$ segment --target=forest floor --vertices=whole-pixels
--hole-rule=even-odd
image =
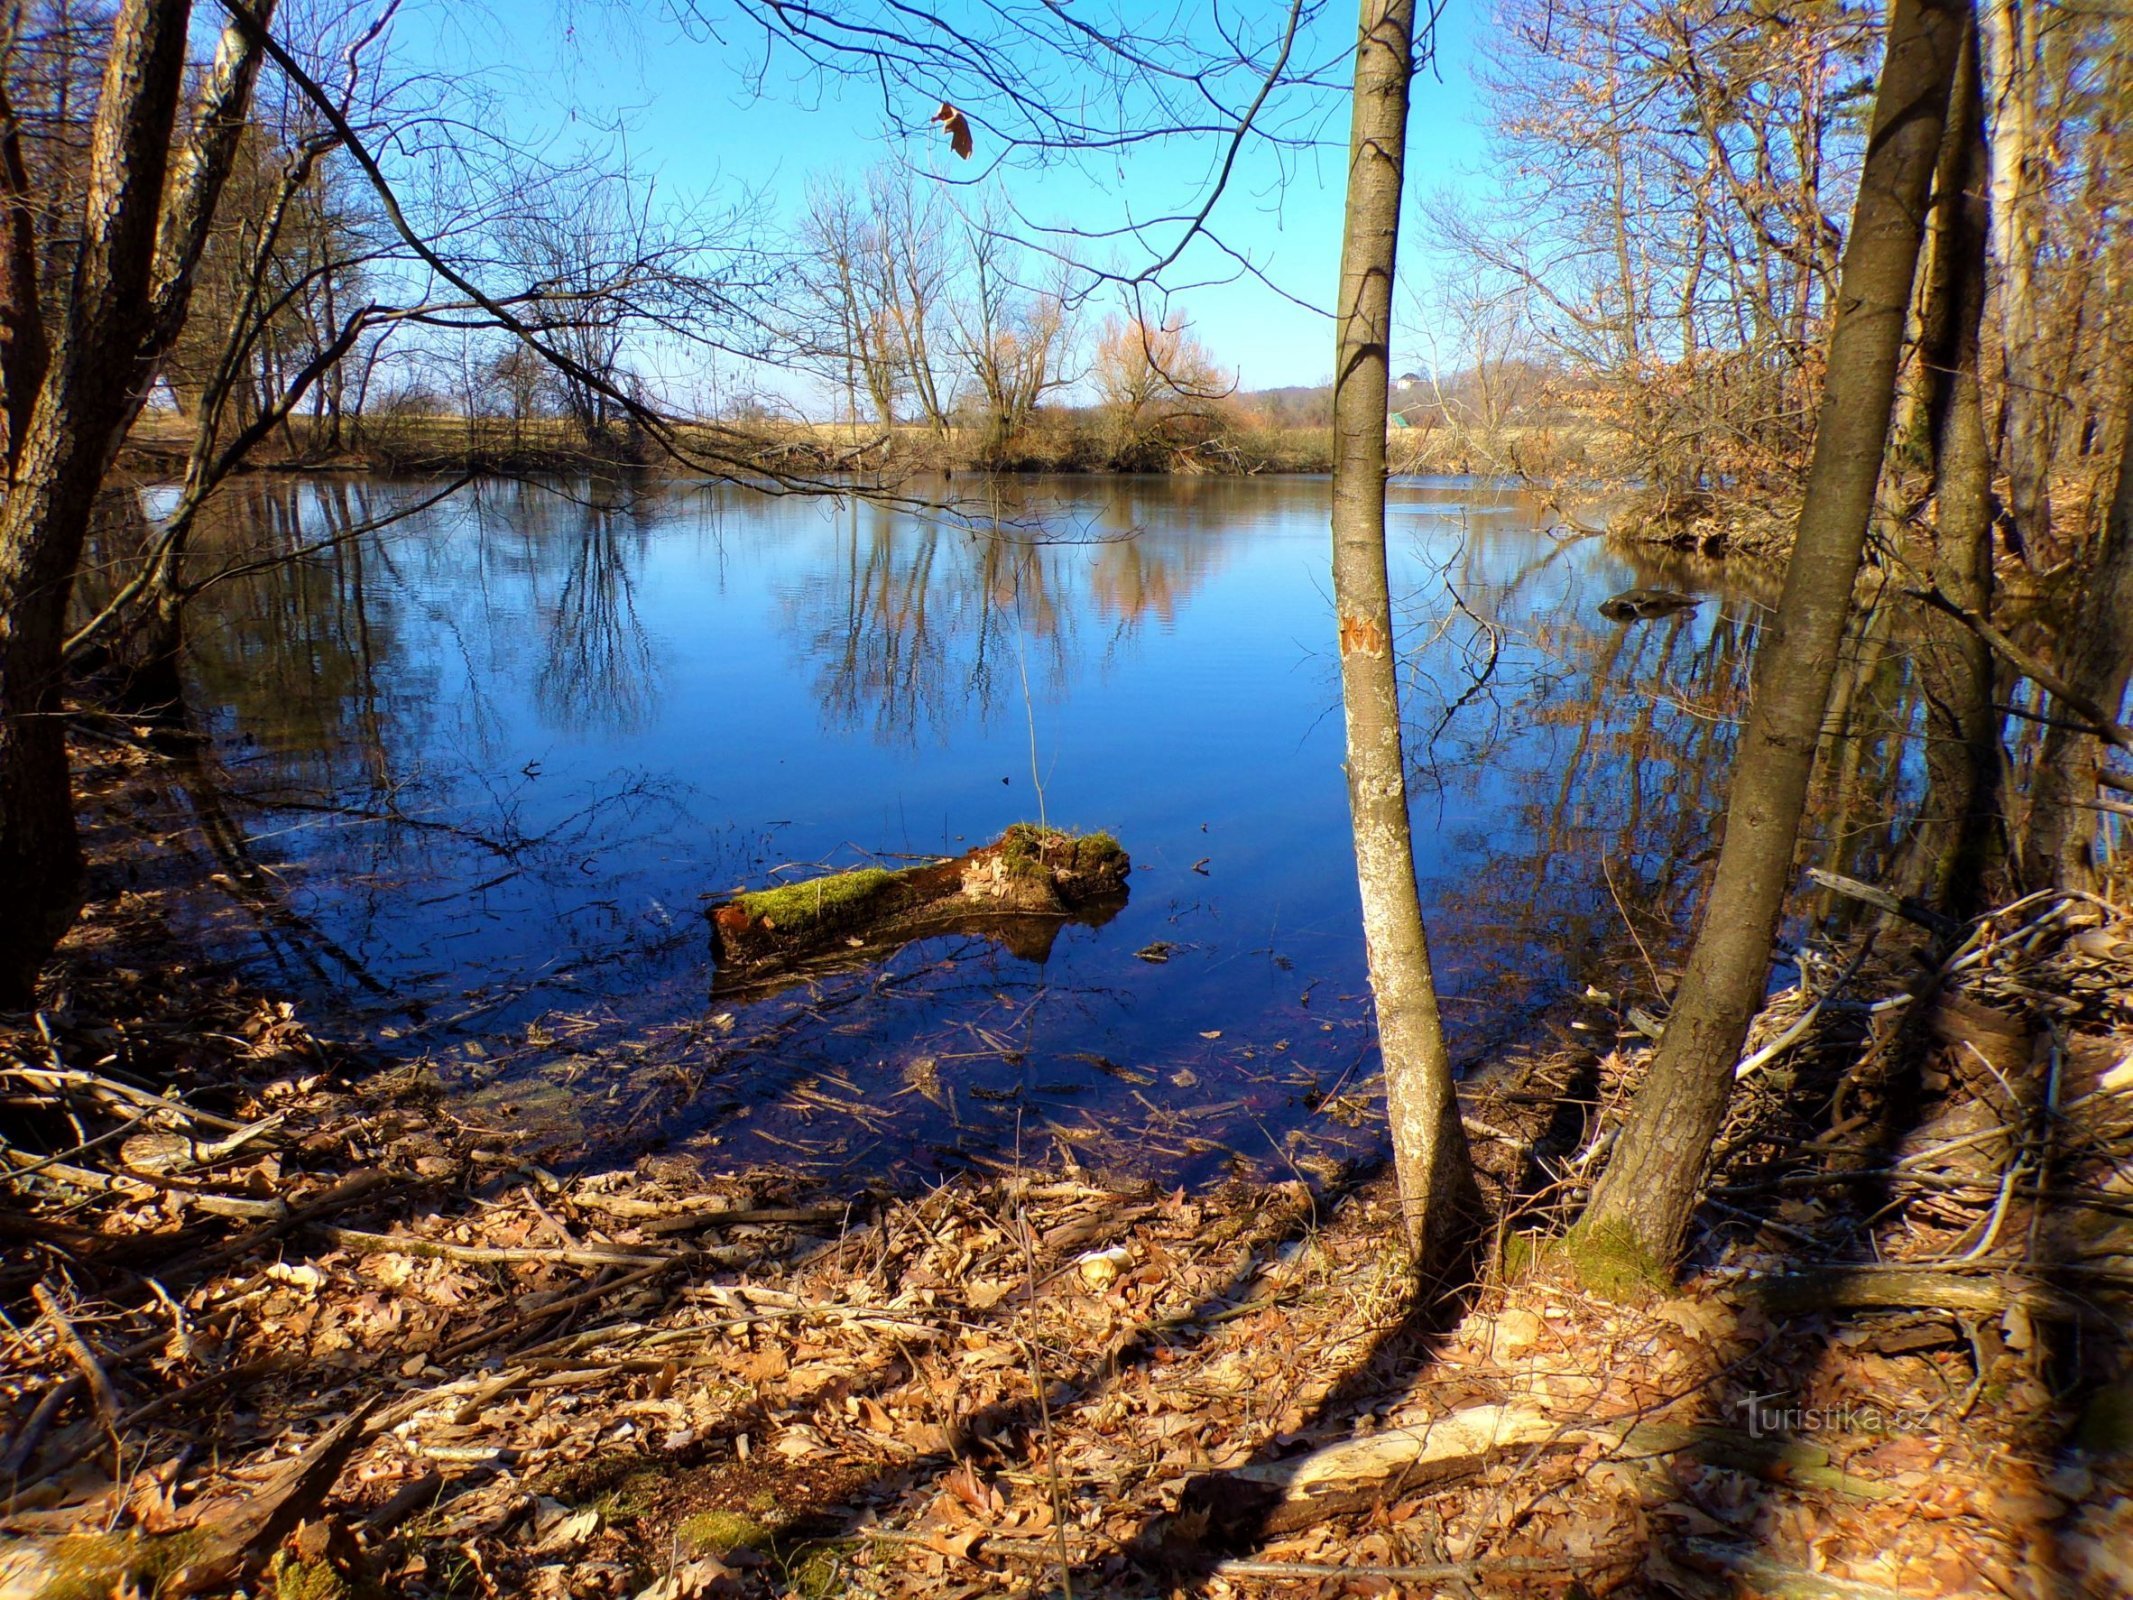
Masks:
[[[1879,953],[1812,954],[1759,1021],[1683,1281],[1579,1289],[1549,1244],[1647,1060],[1641,1011],[1595,1002],[1590,1038],[1498,1063],[1464,1105],[1499,1224],[1470,1283],[1415,1295],[1385,1178],[1167,1193],[1064,1169],[1001,1170],[912,1193],[824,1193],[790,1172],[716,1169],[662,1154],[594,1170],[452,1101],[420,1063],[380,1066],[229,975],[189,967],[153,890],[112,869],[123,827],[91,834],[105,870],[33,1016],[0,1020],[0,1089],[9,1108],[0,1189],[0,1597],[247,1592],[290,1600],[388,1596],[1645,1594],[1818,1596],[2133,1595],[2133,1388],[2123,1330],[2133,1289],[2133,916],[2078,898],[2022,901],[1931,948],[1886,928]],[[128,756],[103,756],[98,784],[121,811]]]

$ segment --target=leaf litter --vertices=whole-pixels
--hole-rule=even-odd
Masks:
[[[1510,1060],[1466,1104],[1504,1225],[1473,1285],[1418,1302],[1383,1180],[1236,1182],[1192,1193],[1037,1166],[957,1175],[921,1189],[826,1188],[820,1170],[656,1154],[590,1171],[556,1170],[533,1133],[479,1119],[419,1068],[386,1071],[225,976],[156,983],[114,957],[154,943],[151,911],[119,900],[84,925],[51,1006],[0,1031],[0,1088],[15,1109],[6,1145],[0,1464],[9,1480],[0,1594],[177,1593],[604,1596],[1300,1593],[1941,1595],[2133,1592],[2133,1415],[2121,1329],[2133,1272],[2133,918],[2073,900],[2008,908],[1921,985],[1851,967],[1851,1000],[1817,967],[1759,1019],[1750,1057],[1795,1034],[1742,1082],[1685,1285],[1606,1298],[1580,1291],[1547,1243],[1649,1055],[1641,1036],[1604,1055],[1570,1045]],[[1909,1026],[1927,1041],[1910,1127],[1875,1145],[1898,1087],[1876,1076]]]

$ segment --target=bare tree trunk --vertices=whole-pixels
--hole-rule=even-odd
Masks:
[[[78,910],[82,876],[63,726],[63,649],[67,607],[95,500],[114,452],[141,404],[158,363],[181,328],[202,243],[241,127],[255,65],[228,38],[204,87],[193,139],[172,173],[172,139],[185,66],[190,0],[126,0],[118,9],[91,141],[89,178],[78,258],[58,338],[21,442],[18,465],[0,519],[0,904],[0,1007],[28,1004],[39,967]]]
[[[0,417],[5,420],[5,463],[10,481],[19,460],[35,401],[47,368],[49,353],[38,291],[38,253],[35,221],[36,201],[22,152],[18,119],[4,89],[0,86],[0,210],[4,210],[4,239],[0,239]],[[19,10],[8,20],[11,28],[20,24]]]
[[[2061,669],[2070,687],[2112,716],[2121,715],[2133,664],[2133,424],[2124,429],[2117,484],[2100,547],[2066,635],[2067,645]],[[2023,875],[2032,886],[2095,889],[2099,875],[2096,848],[2099,813],[2092,808],[2105,752],[2103,742],[2068,725],[2066,708],[2059,707],[2060,717],[2049,726],[2037,761],[2023,855]]]
[[[1414,871],[1385,540],[1390,311],[1403,180],[1415,0],[1363,0],[1356,66],[1345,232],[1337,316],[1332,504],[1333,570],[1347,736],[1347,774],[1364,929],[1403,1211],[1409,1241],[1424,1269],[1443,1262],[1471,1214],[1475,1188],[1444,1038]]]
[[[1926,374],[1925,412],[1932,451],[1936,515],[1933,581],[1942,594],[1973,615],[1988,615],[1992,596],[1992,461],[1985,427],[1980,378],[1981,331],[1986,294],[1988,219],[1984,188],[1989,175],[1975,29],[1966,36],[1938,175],[1936,278],[1922,355]],[[1928,785],[1904,888],[1953,916],[1966,917],[1978,908],[1996,827],[2001,721],[1993,705],[1995,665],[1989,646],[1957,618],[1930,613],[1919,659],[1926,706],[1925,745]]]
[[[2045,347],[2037,274],[2043,250],[2041,210],[2050,166],[2038,109],[2042,70],[2037,58],[2037,32],[2042,21],[2035,0],[1983,0],[1980,12],[1981,57],[1990,98],[1992,251],[1999,283],[1999,326],[2005,383],[2001,427],[2003,464],[2009,476],[2010,509],[2027,558],[2038,567],[2050,564],[2052,540],[2050,493],[2052,398],[2046,391],[2041,357]]]
[[[1724,1116],[1740,1045],[1764,994],[1771,948],[1792,870],[1795,845],[1882,464],[1921,233],[1968,8],[1967,0],[1896,0],[1852,231],[1846,244],[1825,388],[1806,493],[1780,606],[1760,652],[1753,698],[1732,781],[1723,849],[1665,1038],[1574,1243],[1629,1253],[1640,1269],[1671,1265],[1680,1252],[1708,1157]]]

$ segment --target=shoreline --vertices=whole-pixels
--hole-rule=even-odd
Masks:
[[[9,1574],[32,1596],[135,1577],[198,1593],[258,1570],[275,1593],[431,1595],[457,1563],[515,1594],[930,1594],[949,1582],[1035,1592],[1069,1566],[1079,1593],[1145,1594],[1152,1573],[1271,1596],[1297,1581],[1484,1582],[1501,1594],[1556,1592],[1568,1571],[1596,1594],[1699,1570],[1787,1584],[1816,1573],[1919,1595],[2022,1580],[2047,1550],[2060,1573],[2101,1572],[2133,1524],[2133,1448],[2107,1376],[2092,1400],[2040,1381],[2051,1341],[2004,1328],[2101,1327],[2087,1308],[2133,1287],[2014,1256],[1961,1257],[1961,1242],[2009,1203],[1995,1164],[2023,1149],[1957,1051],[1928,1071],[1918,1128],[1894,1152],[1913,1177],[1874,1236],[1890,1271],[1856,1266],[1843,1143],[1819,1136],[1808,1088],[1855,1081],[1851,1104],[1876,1114],[1875,1040],[1813,1035],[1748,1082],[1711,1184],[1698,1270],[1678,1289],[1625,1280],[1612,1299],[1577,1292],[1550,1257],[1546,1227],[1590,1125],[1574,1109],[1620,1107],[1649,1055],[1632,1031],[1591,1048],[1515,1052],[1461,1100],[1502,1229],[1476,1284],[1442,1304],[1411,1300],[1385,1175],[1168,1193],[1052,1164],[961,1175],[917,1193],[823,1191],[767,1165],[726,1172],[659,1154],[551,1172],[521,1132],[466,1113],[417,1062],[386,1068],[311,1030],[286,1001],[184,961],[148,890],[129,885],[124,826],[95,830],[99,898],[66,946],[45,1013],[0,1026],[0,1063],[21,1093],[56,1068],[52,1152],[18,1144],[0,1282],[19,1331],[1,1392],[11,1472]],[[2133,1077],[2107,1048],[2110,1005],[2072,916],[2020,914],[1964,973],[1948,1026],[2039,994],[2070,1042],[2060,1103],[2082,1123],[2052,1181],[2077,1189],[2133,1141]],[[1750,1042],[1795,1039],[1809,996],[1777,994]],[[117,819],[145,756],[118,753],[92,786]],[[1895,965],[1866,974],[1865,995],[1905,993]],[[2091,1340],[2086,1361],[2125,1371],[2120,1342]],[[1752,1539],[1716,1511],[1760,1506]],[[100,1466],[115,1428],[127,1470]],[[2058,1441],[2090,1441],[2067,1468]]]

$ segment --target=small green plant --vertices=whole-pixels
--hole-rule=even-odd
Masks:
[[[773,1541],[773,1530],[763,1523],[734,1511],[713,1509],[690,1514],[677,1525],[676,1535],[691,1555],[723,1556],[740,1549],[766,1547]]]
[[[326,1561],[306,1561],[284,1552],[278,1552],[266,1568],[273,1600],[350,1600],[352,1591],[344,1576]]]
[[[802,1547],[793,1553],[785,1568],[790,1592],[804,1600],[827,1600],[846,1591],[845,1562],[836,1547],[824,1543]]]

